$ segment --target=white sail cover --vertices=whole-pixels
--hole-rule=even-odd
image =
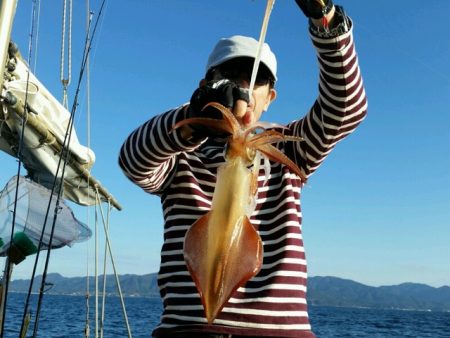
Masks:
[[[52,196],[49,190],[21,176],[19,178],[14,234],[23,233],[31,240],[37,248],[44,224],[46,213],[51,196],[52,199],[42,241],[41,249],[48,249],[50,241],[50,236],[54,218],[54,212],[57,198],[56,194]],[[92,233],[87,226],[76,219],[71,209],[64,203],[60,200],[51,247],[58,248],[89,239]],[[0,255],[4,256],[7,250],[10,246],[10,242],[16,191],[17,181],[17,176],[13,176],[9,181],[3,190],[0,194],[0,237],[3,243],[0,249]]]
[[[4,83],[6,90],[12,92],[15,96],[20,98],[25,103],[25,94],[28,89],[27,103],[37,114],[42,123],[47,126],[50,133],[56,137],[58,141],[62,144],[69,124],[70,116],[70,112],[57,100],[53,96],[45,87],[34,75],[31,71],[28,76],[29,70],[25,63],[18,57],[16,61],[15,69],[12,73],[15,78],[11,81],[7,81]],[[92,165],[95,160],[95,155],[92,150],[80,144],[78,138],[73,128],[68,150],[75,154],[82,163]]]
[[[17,107],[10,102],[0,101],[0,149],[17,158],[24,119],[17,109],[25,105],[31,108],[31,112],[26,113],[28,118],[23,134],[21,158],[30,178],[34,181],[48,188],[52,187],[56,174],[61,179],[62,171],[62,165],[60,159],[67,130],[70,123],[70,113],[45,87],[30,71],[18,52],[10,54],[9,65],[6,69],[2,96],[7,97],[9,93],[18,100]],[[118,207],[118,203],[94,177],[89,174],[95,160],[95,155],[92,150],[80,144],[74,128],[72,126],[70,141],[67,147],[69,155],[64,174],[64,182],[63,197],[81,205],[91,205],[96,204],[100,201],[111,201],[114,206]],[[99,198],[95,197],[98,190]]]

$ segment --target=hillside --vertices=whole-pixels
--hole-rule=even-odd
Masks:
[[[369,286],[350,280],[333,277],[311,277],[308,281],[308,300],[311,305],[319,305],[353,307],[384,308],[419,310],[450,311],[450,287],[447,286],[436,288],[423,284],[409,283],[405,283],[398,285],[374,287]]]
[[[450,311],[450,287],[447,286],[436,288],[423,284],[407,283],[391,286],[372,287],[350,280],[333,277],[309,277],[308,282],[308,301],[310,305],[326,306],[357,307],[399,309],[418,310]],[[152,297],[159,297],[159,291],[155,274],[148,274],[144,275],[120,275],[120,282],[123,293],[127,296]],[[67,278],[58,274],[49,274],[47,280],[49,284],[47,294],[85,295],[86,291],[86,277],[80,277]],[[16,280],[11,283],[10,290],[14,292],[27,292],[29,287],[29,280]],[[107,275],[107,294],[117,294],[114,275]],[[41,276],[36,278],[34,290],[36,292],[40,284]],[[94,286],[94,280],[91,276],[89,283],[92,293]],[[102,285],[102,276],[99,283]]]

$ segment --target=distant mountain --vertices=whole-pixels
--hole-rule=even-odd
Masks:
[[[312,305],[346,307],[358,307],[415,310],[450,311],[450,287],[446,286],[437,288],[422,284],[408,283],[392,286],[372,287],[350,280],[333,277],[309,277],[308,282],[308,302]],[[126,296],[159,297],[159,290],[155,273],[143,275],[123,275],[119,277],[122,291]],[[47,278],[49,284],[47,294],[85,295],[87,282],[85,277],[66,278],[58,274],[49,274]],[[14,280],[9,287],[12,292],[28,292],[29,280]],[[106,275],[107,284],[106,293],[112,295],[117,295],[117,289],[114,275]],[[38,290],[38,285],[40,285],[41,277],[37,276],[35,283],[34,293]],[[91,276],[89,282],[91,293],[94,289],[94,280]],[[102,290],[102,277],[101,275],[99,289]]]
[[[124,295],[129,296],[152,297],[159,297],[159,289],[157,283],[156,274],[136,275],[127,275],[120,275],[119,278],[121,289]],[[47,289],[46,293],[51,294],[80,295],[86,295],[87,281],[86,277],[74,277],[68,278],[56,273],[47,274]],[[11,282],[10,290],[13,292],[28,292],[29,288],[29,280],[15,280]],[[106,275],[106,294],[118,295],[116,281],[114,275]],[[38,292],[42,280],[42,276],[37,276],[33,285],[33,292]],[[90,293],[94,292],[95,285],[94,277],[89,277],[89,283]],[[99,290],[103,289],[103,276],[99,276]]]
[[[372,287],[350,280],[333,277],[312,277],[308,279],[308,298],[309,304],[316,305],[351,307],[386,308],[394,309],[419,310],[450,311],[450,287],[446,286],[435,288],[424,284],[408,283],[404,283],[399,285],[389,286]]]

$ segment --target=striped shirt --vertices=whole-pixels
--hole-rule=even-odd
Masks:
[[[199,295],[183,259],[183,243],[186,232],[193,222],[210,209],[218,167],[224,163],[224,143],[206,141],[197,145],[181,138],[177,130],[170,132],[176,122],[185,119],[186,105],[152,118],[134,131],[126,140],[121,149],[119,163],[127,177],[146,191],[160,196],[164,215],[164,236],[158,282],[164,307],[160,323],[152,334],[173,335],[178,331],[206,332],[275,337],[314,337],[309,323],[306,298],[307,268],[303,244],[301,223],[302,219],[300,202],[302,183],[298,176],[279,163],[270,162],[270,174],[268,178],[261,164],[255,208],[250,220],[260,234],[264,246],[263,263],[260,272],[234,293],[212,325],[207,325]],[[317,51],[320,68],[319,97],[305,117],[289,124],[287,133],[302,137],[305,141],[280,143],[276,145],[309,176],[313,174],[337,143],[352,132],[365,116],[367,104],[350,28],[346,34],[333,38],[325,39],[312,36],[313,43]]]

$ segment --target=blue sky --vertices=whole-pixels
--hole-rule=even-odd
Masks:
[[[422,1],[372,1],[342,0],[342,4],[354,21],[356,43],[369,102],[369,115],[357,131],[339,145],[305,187],[303,194],[303,229],[310,276],[329,275],[352,279],[370,285],[387,285],[405,282],[419,282],[435,286],[450,285],[450,153],[450,45],[443,13],[450,12],[450,2],[446,0]],[[220,37],[241,34],[258,38],[266,1],[255,0],[200,1],[170,0],[129,0],[109,2],[92,50],[91,75],[92,147],[98,159],[92,172],[122,204],[123,210],[113,212],[111,220],[111,242],[119,273],[143,274],[157,271],[162,240],[162,218],[159,199],[142,192],[124,177],[117,165],[117,154],[124,139],[133,129],[154,115],[187,101],[202,77],[208,53]],[[278,97],[262,120],[285,123],[304,115],[316,97],[318,69],[314,51],[309,41],[306,20],[293,1],[278,0],[273,10],[266,39],[278,57]],[[57,98],[62,98],[62,88],[59,79],[62,1],[42,1],[38,48],[32,55],[37,58],[37,76]],[[93,254],[93,239],[88,242],[53,251],[49,270],[68,276],[83,276],[86,272],[86,263]],[[78,76],[85,26],[85,1],[74,1],[73,67],[70,103]],[[29,1],[20,1],[12,37],[19,45],[23,55],[27,57],[31,5]],[[86,145],[86,94],[82,93],[77,119],[77,135]],[[14,158],[1,154],[2,175],[0,185],[4,185],[18,170]],[[15,268],[14,278],[28,278],[34,258],[30,257]],[[88,209],[71,205],[79,219],[87,223]],[[100,1],[91,1],[92,10],[98,11]]]

